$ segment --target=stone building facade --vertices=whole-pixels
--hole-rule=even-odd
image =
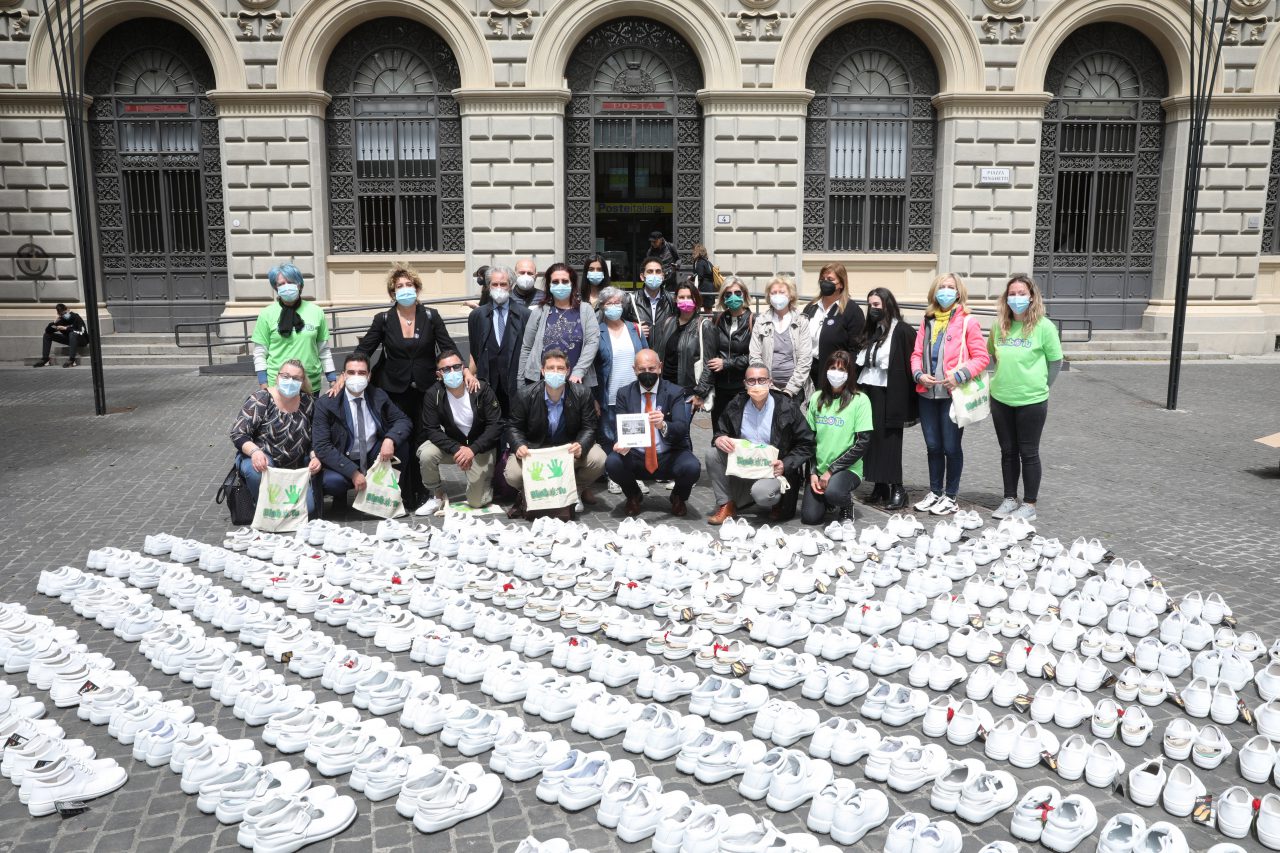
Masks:
[[[810,293],[822,264],[838,259],[850,268],[855,293],[884,284],[905,301],[919,301],[938,272],[961,273],[979,304],[998,294],[1010,272],[1033,272],[1046,288],[1053,316],[1106,328],[1170,328],[1189,117],[1185,4],[1174,0],[172,0],[89,0],[84,18],[99,269],[105,309],[117,330],[162,330],[184,320],[255,313],[266,296],[263,273],[278,260],[297,263],[318,301],[341,305],[382,301],[384,273],[392,259],[411,261],[436,295],[464,294],[468,269],[529,254],[541,264],[603,253],[619,280],[632,280],[649,230],[664,230],[685,258],[702,243],[722,270],[761,288],[775,272],[795,275]],[[1280,0],[1231,0],[1230,32],[1211,113],[1192,269],[1188,339],[1235,354],[1272,351],[1280,334]],[[81,300],[57,78],[37,0],[0,0],[0,335],[43,326],[50,302]],[[33,279],[15,256],[28,243],[51,258],[44,275]]]

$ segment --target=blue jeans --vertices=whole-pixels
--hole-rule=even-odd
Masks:
[[[248,487],[256,502],[261,483],[262,475],[253,468],[251,458],[240,455],[237,460],[241,472],[245,478]],[[314,514],[315,494],[315,488],[314,484],[307,491],[307,508],[309,516]],[[273,460],[268,456],[268,466],[273,465]]]
[[[945,494],[952,499],[957,495],[964,461],[962,446],[963,429],[957,426],[949,417],[951,398],[937,399],[919,397],[919,412],[921,427],[927,450],[931,493],[943,494],[945,474]]]

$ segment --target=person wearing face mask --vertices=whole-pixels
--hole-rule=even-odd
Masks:
[[[43,345],[42,358],[32,366],[38,368],[51,364],[50,352],[53,343],[66,344],[69,349],[69,358],[62,366],[66,368],[78,366],[77,350],[79,346],[87,342],[88,332],[84,319],[78,314],[71,311],[64,303],[57,303],[56,308],[56,318],[46,328],[43,334]]]
[[[231,429],[230,436],[237,453],[237,463],[255,502],[260,488],[262,475],[269,466],[284,469],[309,468],[313,476],[320,472],[321,464],[312,449],[312,420],[315,401],[306,371],[300,360],[289,359],[278,366],[275,385],[258,390],[247,399]],[[307,493],[307,513],[315,513],[316,487]],[[318,488],[318,479],[312,482]]]
[[[715,425],[713,442],[704,459],[717,506],[707,524],[719,525],[736,516],[740,509],[751,502],[768,510],[771,522],[786,521],[793,517],[804,475],[815,448],[815,437],[795,399],[773,388],[767,365],[753,361],[745,372],[744,392],[737,394]],[[738,438],[777,448],[778,458],[773,464],[773,476],[754,481],[728,476],[728,455],[733,452]],[[784,495],[780,479],[785,479],[789,487]]]
[[[815,435],[815,446],[801,507],[801,520],[808,525],[823,524],[829,509],[837,511],[840,522],[853,519],[852,494],[861,482],[863,460],[870,444],[873,427],[871,405],[866,395],[858,391],[851,379],[854,361],[849,351],[835,350],[824,361],[824,370],[807,408],[807,422]]]
[[[312,424],[312,447],[322,466],[323,493],[333,496],[335,507],[347,505],[348,490],[363,491],[367,486],[366,473],[375,461],[395,457],[408,461],[411,448],[412,419],[393,404],[385,391],[370,383],[369,357],[356,350],[345,357],[343,369],[343,388],[338,396],[325,395],[317,399]]]
[[[495,393],[504,416],[509,412],[510,402],[519,387],[520,357],[524,331],[530,313],[526,303],[512,297],[515,274],[509,267],[493,265],[486,270],[486,291],[490,300],[472,311],[468,317],[469,368],[472,375],[489,384]]]
[[[420,276],[410,268],[398,266],[390,271],[386,279],[386,290],[395,303],[393,307],[374,316],[367,331],[354,348],[371,360],[380,352],[381,357],[372,377],[374,384],[386,391],[392,402],[413,421],[413,431],[410,437],[411,445],[416,448],[423,439],[421,415],[424,394],[437,380],[435,361],[440,353],[457,349],[440,312],[420,303],[422,284]],[[421,485],[416,466],[410,465],[400,480],[405,507],[416,506]],[[339,379],[329,391],[330,397],[340,394],[343,379]],[[464,377],[470,389],[478,387],[469,369]]]
[[[664,280],[661,262],[655,259],[645,260],[642,270],[642,280],[643,286],[640,292],[629,292],[623,319],[640,324],[642,333],[647,339],[652,336],[657,326],[663,319],[676,313],[674,301],[671,294],[662,288]]]
[[[794,281],[788,276],[776,276],[766,290],[770,307],[754,325],[751,341],[750,362],[761,362],[769,367],[775,389],[798,399],[810,374],[812,342],[808,318],[796,310],[797,293]]]
[[[618,288],[610,286],[600,291],[599,297],[601,320],[599,328],[600,342],[596,360],[596,400],[600,418],[600,431],[603,446],[611,447],[616,440],[615,407],[618,391],[635,381],[634,362],[635,354],[649,347],[637,323],[624,321],[624,293]],[[609,493],[620,494],[622,489],[610,479]]]
[[[1057,328],[1047,317],[1040,289],[1029,276],[1016,275],[1008,281],[998,307],[998,318],[987,343],[996,366],[990,382],[991,416],[1000,446],[1004,493],[1004,500],[992,514],[993,518],[1015,517],[1034,522],[1042,471],[1039,446],[1046,420],[1050,388],[1061,369],[1063,353]],[[1023,485],[1023,499],[1018,501],[1019,478]]]
[[[569,363],[571,383],[593,388],[596,382],[595,361],[599,345],[599,322],[591,305],[581,300],[573,271],[566,263],[555,263],[548,268],[544,277],[548,284],[549,300],[533,307],[524,329],[520,362],[525,388],[540,382],[540,360],[543,354],[551,350],[557,350],[565,353]]]
[[[503,426],[503,416],[493,389],[485,381],[478,382],[475,391],[465,387],[462,359],[457,352],[448,349],[437,358],[437,382],[424,395],[422,414],[424,440],[417,449],[423,487],[428,499],[414,512],[418,516],[431,516],[449,502],[440,475],[441,464],[454,464],[465,474],[467,482],[466,499],[468,505],[475,508],[487,506],[492,502],[492,479]]]
[[[909,497],[903,486],[902,447],[904,428],[918,420],[918,399],[910,368],[915,331],[903,318],[895,297],[887,288],[874,288],[867,295],[867,315],[855,363],[859,366],[858,384],[869,400],[873,418],[873,430],[865,461],[865,479],[876,484],[868,502],[886,501],[885,509],[893,511],[905,508]]]
[[[699,242],[692,247],[692,274],[700,294],[700,310],[709,314],[713,309],[717,294],[716,267],[711,261],[706,247]]]
[[[523,490],[522,464],[531,449],[566,446],[575,460],[575,476],[579,500],[577,506],[553,513],[567,520],[584,509],[584,504],[595,504],[597,500],[589,487],[605,472],[606,455],[596,442],[598,419],[591,391],[585,386],[569,381],[570,370],[566,353],[551,349],[541,355],[541,381],[522,390],[513,402],[511,414],[506,421],[507,441],[512,450],[505,467],[505,477],[510,487],[517,492],[516,503],[507,511],[510,518],[526,518]]]
[[[699,382],[700,389],[710,388],[714,390],[711,412],[712,423],[716,424],[732,399],[741,391],[743,378],[749,361],[754,317],[747,305],[748,293],[745,285],[740,278],[734,277],[727,280],[718,297],[719,310],[711,324],[711,345],[706,353],[703,375]]]
[[[596,254],[588,258],[583,267],[580,280],[581,284],[580,297],[583,302],[598,306],[599,294],[603,289],[611,285],[608,265],[602,255]]]
[[[616,414],[644,414],[649,420],[649,446],[645,448],[612,447],[605,466],[611,481],[618,483],[625,497],[625,514],[631,518],[640,514],[643,496],[640,481],[673,480],[670,502],[672,516],[682,517],[687,514],[686,502],[701,473],[701,465],[692,451],[690,432],[692,411],[683,388],[664,379],[661,359],[655,351],[643,348],[636,354],[633,365],[636,380],[617,392]],[[682,285],[676,296],[686,288]]]
[[[911,360],[911,369],[916,382],[921,427],[927,450],[931,493],[913,506],[918,511],[941,515],[953,514],[959,509],[956,501],[964,460],[962,446],[963,430],[950,419],[951,391],[985,370],[990,360],[980,324],[967,311],[967,290],[961,278],[953,273],[937,277],[930,289],[924,320],[917,333]]]
[[[650,247],[643,260],[645,266],[651,260],[656,260],[661,264],[663,280],[662,285],[665,290],[669,292],[674,290],[680,260],[679,255],[674,245],[667,241],[661,231],[654,231],[649,235]]]
[[[675,290],[677,314],[666,318],[658,324],[653,336],[652,348],[661,360],[663,381],[683,389],[695,412],[702,409],[704,400],[712,393],[712,383],[704,363],[700,372],[698,363],[715,352],[715,342],[710,331],[710,323],[698,313],[701,295],[691,276]]]
[[[515,268],[515,278],[513,283],[512,296],[513,301],[517,301],[528,307],[541,302],[546,295],[538,290],[536,284],[537,268],[533,259],[526,257],[517,261]]]
[[[261,311],[257,318],[251,338],[253,345],[252,356],[260,390],[274,385],[278,366],[288,359],[298,359],[305,367],[311,387],[319,392],[322,376],[332,383],[338,378],[334,366],[327,322],[324,311],[314,303],[302,299],[303,275],[293,264],[284,264],[270,269],[267,278],[275,296],[274,301]]]
[[[857,356],[859,340],[864,323],[864,314],[856,302],[849,298],[847,270],[842,263],[829,263],[819,271],[819,295],[805,307],[803,312],[809,323],[812,358],[809,376],[814,388],[818,387],[828,355],[837,350],[843,350]]]

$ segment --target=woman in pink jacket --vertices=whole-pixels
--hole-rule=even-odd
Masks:
[[[918,512],[928,511],[936,515],[948,515],[957,512],[956,498],[963,466],[962,431],[949,417],[951,390],[983,371],[990,360],[980,325],[966,310],[967,292],[962,280],[954,274],[945,274],[938,277],[931,286],[924,321],[919,327],[911,360],[911,370],[917,384],[920,422],[927,449],[931,492],[914,506]]]

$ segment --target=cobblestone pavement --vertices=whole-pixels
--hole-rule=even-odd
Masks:
[[[1038,530],[1069,541],[1079,535],[1097,536],[1122,557],[1142,560],[1177,593],[1193,589],[1222,592],[1235,609],[1241,629],[1255,629],[1268,641],[1280,634],[1274,534],[1280,503],[1280,453],[1252,441],[1280,429],[1280,364],[1246,362],[1185,367],[1181,413],[1160,409],[1166,383],[1163,366],[1085,365],[1064,373],[1055,388],[1042,450],[1046,467]],[[18,601],[78,630],[91,651],[105,652],[167,698],[181,698],[230,737],[259,735],[204,692],[149,667],[135,648],[34,590],[39,571],[65,564],[81,567],[90,547],[112,545],[140,550],[145,533],[164,531],[218,545],[230,524],[211,496],[231,461],[227,428],[247,389],[243,378],[201,377],[184,370],[131,369],[108,372],[109,404],[124,410],[101,419],[93,417],[87,372],[0,370],[0,464],[7,497],[0,515],[0,601]],[[236,850],[235,831],[198,812],[167,768],[151,769],[132,761],[128,750],[68,711],[54,712],[70,737],[82,737],[130,770],[130,783],[77,817],[30,819],[11,785],[0,784],[0,827],[16,850]],[[623,844],[594,821],[594,808],[574,815],[536,800],[533,783],[505,783],[505,796],[491,812],[426,841],[387,802],[373,806],[358,794],[358,822],[332,842],[313,849],[396,850],[413,843],[426,849],[509,851],[529,832],[542,838],[563,835],[590,852],[647,847]],[[803,831],[806,806],[784,815],[739,797],[734,782],[705,787],[675,770],[672,761],[654,763],[625,753],[615,737],[604,748],[663,779],[666,788],[770,818],[784,831]],[[970,428],[961,498],[981,508],[994,506],[1001,496],[997,445],[990,425]],[[1036,769],[1014,772],[1024,789],[1036,780],[1095,798],[1102,822],[1117,811],[1134,810],[1155,821],[1164,814]],[[927,479],[920,432],[911,430],[905,443],[908,486],[917,500]],[[1142,751],[1114,742],[1129,766],[1159,751],[1158,736],[1174,710],[1168,705],[1153,710],[1156,734]],[[1007,835],[1008,813],[977,828],[964,825],[966,851]],[[689,529],[705,528],[700,517],[713,510],[705,478],[690,502]],[[927,787],[913,795],[892,794],[891,820],[905,808],[929,812]],[[1213,791],[1238,781],[1233,758],[1217,771],[1197,771]],[[587,515],[590,524],[616,525],[621,501],[605,494],[603,506]],[[858,703],[841,709],[803,699],[796,687],[782,694],[824,714],[854,714]],[[563,726],[529,718],[530,726],[549,729],[576,745],[595,743]],[[444,688],[480,704],[494,704],[477,687],[444,681]],[[665,493],[657,488],[645,504],[650,522],[664,521]],[[1206,849],[1214,836],[1180,820],[1194,849]],[[880,850],[888,824],[868,837],[865,849]],[[982,757],[978,747],[947,748],[954,757]],[[1243,722],[1228,732],[1237,748],[1248,736]],[[437,741],[408,734],[406,742],[437,750]],[[876,511],[860,508],[859,525],[881,519]],[[454,750],[440,749],[446,764],[463,760]],[[858,765],[836,771],[862,782]],[[373,522],[347,517],[343,522],[371,530]],[[354,636],[320,624],[350,645]],[[705,448],[710,432],[702,423],[698,449]],[[281,758],[261,743],[266,762]],[[412,666],[406,655],[395,656],[401,668]],[[334,699],[316,683],[319,700]],[[732,727],[748,732],[750,719]],[[918,721],[905,730],[920,735]],[[635,699],[630,686],[618,692]]]

